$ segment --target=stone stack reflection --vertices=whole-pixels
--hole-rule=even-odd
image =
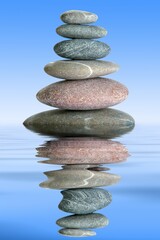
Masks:
[[[62,165],[62,169],[46,172],[44,173],[49,179],[39,185],[42,187],[52,189],[64,189],[61,191],[63,198],[59,205],[59,209],[65,212],[74,214],[59,219],[56,223],[62,228],[59,232],[64,235],[69,236],[92,236],[97,233],[90,229],[94,229],[107,226],[109,223],[109,219],[102,214],[94,212],[108,206],[112,200],[111,194],[107,190],[99,187],[105,186],[104,187],[118,183],[120,179],[118,175],[109,173],[110,169],[102,164],[119,163],[125,161],[129,155],[125,146],[118,142],[106,139],[84,137],[66,138],[68,137],[51,140],[37,148],[37,157],[48,158],[48,160],[40,160],[39,163]]]
[[[59,209],[72,215],[66,216],[57,220],[56,224],[63,228],[58,231],[63,235],[76,237],[93,236],[97,234],[92,229],[104,227],[108,225],[109,221],[107,217],[97,211],[106,207],[111,203],[112,199],[111,194],[106,189],[100,188],[115,184],[119,182],[120,176],[110,173],[108,167],[101,165],[105,164],[119,163],[125,161],[129,155],[125,146],[118,142],[109,139],[117,137],[129,132],[134,128],[134,120],[129,114],[109,107],[120,103],[126,99],[128,95],[128,89],[121,83],[111,79],[100,77],[116,72],[119,68],[118,64],[107,61],[98,60],[108,55],[110,51],[110,47],[105,43],[93,39],[104,37],[108,31],[102,27],[86,25],[96,22],[98,18],[96,14],[88,12],[72,10],[66,12],[61,15],[61,19],[65,24],[55,29],[60,36],[70,38],[70,40],[61,41],[54,46],[54,50],[57,55],[67,59],[49,63],[43,68],[48,75],[64,80],[52,84],[40,90],[37,94],[37,99],[41,102],[45,104],[59,109],[42,112],[34,115],[24,121],[24,125],[29,129],[39,134],[52,136],[54,138],[37,148],[37,157],[46,158],[42,159],[38,162],[55,165],[62,165],[62,169],[50,171],[44,173],[48,179],[40,184],[41,188],[60,189],[63,197],[62,201],[59,204]]]

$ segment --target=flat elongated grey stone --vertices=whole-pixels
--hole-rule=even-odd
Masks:
[[[56,77],[62,79],[73,80],[86,79],[93,78],[110,74],[111,73],[118,71],[119,67],[117,64],[111,62],[98,60],[92,61],[83,60],[81,61],[74,60],[72,61],[68,60],[62,61],[64,60],[61,61],[51,62],[44,67],[44,71],[48,74],[54,77]]]
[[[93,214],[79,215],[72,215],[65,217],[62,218],[56,221],[57,225],[58,225],[65,228],[81,228],[79,229],[85,228],[83,229],[90,228],[100,228],[108,225],[109,224],[109,220],[103,215],[98,213],[91,213]]]
[[[36,96],[39,101],[47,105],[62,109],[75,110],[82,110],[101,109],[115,105],[123,101],[127,98],[128,94],[128,90],[125,86],[118,82],[110,79],[104,78],[96,78],[92,79],[75,81],[62,81],[51,84],[38,92]]]
[[[112,200],[112,198],[111,194],[107,191],[103,189],[96,188],[92,188],[90,189],[72,189],[62,191],[63,198],[59,205],[59,209],[60,209],[63,211],[72,213],[77,214],[86,214],[91,213],[95,211],[103,208],[110,204]]]
[[[46,172],[44,173],[48,178],[48,180],[40,184],[40,187],[52,189],[64,189],[83,188],[87,188],[105,186],[110,186],[110,185],[118,183],[121,177],[117,175],[104,172],[93,171],[89,170],[71,170],[67,169],[65,170],[58,170]]]
[[[43,157],[51,159],[48,161],[44,161],[44,163],[55,164],[67,164],[68,169],[69,168],[68,164],[74,164],[73,166],[76,168],[75,164],[100,164],[115,163],[120,162],[126,160],[129,155],[127,148],[123,145],[121,143],[109,140],[104,139],[84,138],[63,138],[59,139],[54,139],[56,140],[46,142],[43,146],[37,148],[37,156],[39,157]],[[80,166],[84,166],[82,165],[77,165]]]
[[[58,34],[63,37],[69,38],[82,39],[91,39],[100,38],[106,36],[107,32],[105,28],[97,26],[78,25],[71,24],[66,24],[59,26],[56,30],[57,34]]]
[[[97,21],[98,17],[96,14],[90,12],[78,10],[71,10],[64,12],[61,16],[61,20],[66,23],[73,24],[83,24],[92,23]]]
[[[64,228],[65,229],[61,229],[60,228],[59,233],[65,236],[76,237],[82,237],[95,236],[96,234],[96,232],[90,230],[78,229]]]
[[[60,56],[64,58],[74,59],[81,60],[93,60],[102,58],[108,55],[110,51],[110,47],[106,44],[102,42],[93,40],[85,39],[75,39],[71,40],[67,40],[57,43],[54,47],[54,51]]]
[[[52,110],[39,113],[34,115],[30,117],[24,121],[24,125],[29,129],[35,132],[46,135],[71,137],[76,136],[89,136],[111,138],[119,136],[126,133],[130,131],[134,128],[134,119],[128,114],[118,110],[109,108],[107,109],[98,110],[82,111],[78,111],[56,110]]]

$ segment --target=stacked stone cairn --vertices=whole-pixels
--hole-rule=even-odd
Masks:
[[[65,40],[56,44],[54,47],[54,51],[60,56],[67,59],[72,59],[67,61],[63,60],[47,64],[44,69],[46,73],[54,77],[63,78],[67,80],[51,84],[38,92],[37,97],[39,101],[45,104],[62,109],[75,110],[90,110],[101,109],[112,106],[121,102],[127,97],[128,91],[126,87],[116,81],[106,78],[101,78],[100,76],[112,73],[118,70],[118,65],[111,62],[98,60],[108,55],[110,51],[110,47],[105,43],[92,39],[103,37],[108,33],[104,28],[96,26],[84,25],[86,24],[95,22],[98,18],[98,16],[92,13],[77,11],[69,11],[61,15],[61,20],[67,23],[59,27],[56,30],[58,34],[64,37],[71,38],[71,40]]]
[[[54,164],[66,164],[62,170],[51,171],[44,174],[48,177],[48,180],[40,184],[41,187],[56,189],[64,189],[62,192],[63,198],[58,208],[66,212],[70,212],[75,214],[57,220],[57,224],[64,228],[59,231],[62,235],[73,236],[92,236],[97,234],[89,229],[96,228],[108,225],[108,219],[100,213],[93,213],[97,210],[107,206],[111,201],[111,196],[109,192],[96,187],[105,186],[117,183],[121,177],[116,175],[102,172],[106,169],[97,164],[119,162],[125,160],[128,156],[128,152],[124,146],[119,143],[104,139],[102,140],[81,137],[97,137],[110,138],[118,136],[132,130],[134,126],[134,121],[132,117],[126,113],[114,109],[108,108],[125,100],[128,94],[127,88],[119,82],[102,76],[115,72],[120,68],[117,64],[107,61],[98,60],[108,55],[110,51],[110,47],[106,44],[96,39],[106,36],[107,32],[103,27],[88,25],[97,21],[98,17],[96,14],[77,10],[73,10],[62,13],[61,20],[65,23],[56,29],[57,34],[71,40],[65,40],[58,43],[54,46],[54,51],[60,56],[66,59],[47,64],[44,69],[46,73],[53,77],[59,78],[64,80],[54,83],[44,88],[37,93],[37,99],[44,104],[60,109],[39,113],[27,119],[23,124],[29,129],[39,133],[60,137],[73,137],[50,141],[43,146],[37,149],[39,157],[48,157],[51,159],[43,162]]]

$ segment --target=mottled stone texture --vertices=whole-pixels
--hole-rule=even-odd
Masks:
[[[63,196],[63,198],[59,205],[59,209],[64,210],[62,211],[78,214],[86,214],[91,213],[95,211],[103,208],[110,204],[112,199],[111,194],[107,191],[103,189],[96,188],[92,188],[90,189],[72,189],[66,190],[61,192]]]
[[[110,51],[110,47],[106,44],[105,43],[93,40],[85,39],[75,39],[73,40],[67,40],[57,43],[54,47],[54,51],[60,56],[64,58],[74,59],[81,60],[90,60],[99,59],[104,57],[108,55]]]
[[[77,229],[85,228],[83,229],[90,228],[98,228],[103,227],[109,224],[109,220],[103,215],[98,213],[91,213],[93,214],[81,215],[72,215],[65,217],[62,218],[56,221],[57,225],[58,225],[65,228],[79,228]]]
[[[44,188],[57,189],[65,189],[84,188],[88,188],[104,186],[110,186],[110,185],[118,183],[120,179],[120,176],[114,174],[110,174],[105,172],[101,172],[88,170],[71,170],[67,169],[65,170],[58,170],[46,172],[44,174],[48,177],[47,181],[41,183],[40,186]]]
[[[128,94],[128,90],[125,86],[118,82],[110,79],[104,78],[96,78],[92,79],[75,81],[63,81],[54,83],[44,88],[37,93],[37,99],[41,102],[47,105],[63,109],[74,110],[82,110],[101,109],[115,105],[123,101],[127,98]]]
[[[32,116],[25,120],[24,125],[29,129],[35,132],[46,135],[71,137],[78,136],[92,136],[110,138],[116,137],[126,133],[130,131],[134,128],[134,119],[128,114],[118,110],[108,108],[108,109],[99,110],[81,111],[54,110],[47,111],[36,114]]]
[[[86,24],[96,22],[98,20],[98,16],[95,14],[90,12],[78,10],[72,10],[64,12],[61,16],[61,20],[66,23],[73,24]]]
[[[91,61],[84,60],[80,61],[74,60],[73,61],[67,60],[58,61],[49,63],[44,67],[44,71],[48,74],[54,77],[61,78],[59,79],[76,80],[93,78],[106,75],[115,72],[119,70],[119,66],[116,64],[108,61],[94,60],[96,61],[91,60]]]
[[[115,142],[110,140],[89,138],[60,138],[62,139],[58,139],[51,141],[46,142],[42,147],[37,148],[37,156],[39,157],[43,157],[51,159],[47,162],[45,163],[56,164],[90,164],[94,164],[115,163],[120,162],[126,160],[129,155],[127,148],[119,142]]]
[[[89,39],[100,38],[106,36],[107,32],[105,28],[97,26],[90,26],[69,24],[65,24],[60,26],[56,29],[57,34],[58,34],[63,37],[69,38],[84,39]]]
[[[96,232],[90,230],[78,229],[64,228],[65,229],[61,229],[60,228],[59,233],[65,236],[76,237],[82,237],[95,236],[96,234]]]

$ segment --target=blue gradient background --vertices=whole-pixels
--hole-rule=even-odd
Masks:
[[[135,119],[137,124],[135,129],[131,135],[125,135],[120,141],[127,146],[132,156],[128,162],[111,167],[113,173],[122,175],[122,180],[119,185],[107,188],[113,194],[113,203],[107,208],[100,211],[110,218],[110,227],[97,230],[97,240],[126,240],[130,239],[143,240],[160,239],[159,221],[160,203],[159,205],[160,173],[159,130],[156,125],[160,123],[159,99],[160,93],[160,83],[159,79],[160,65],[160,0],[136,0],[132,1],[126,0],[73,0],[0,0],[0,79],[1,83],[0,92],[1,115],[0,120],[0,125],[20,125],[16,128],[4,127],[0,128],[0,185],[0,240],[12,240],[43,240],[68,239],[57,234],[58,226],[54,225],[56,220],[65,214],[57,209],[61,196],[58,191],[45,190],[38,187],[39,183],[46,179],[42,172],[51,170],[53,166],[38,164],[35,158],[36,148],[49,138],[39,136],[27,130],[21,125],[24,120],[31,115],[51,108],[42,104],[36,100],[35,95],[41,88],[57,80],[44,73],[43,68],[48,62],[60,59],[52,50],[52,46],[63,39],[55,33],[55,28],[62,23],[58,16],[63,12],[70,9],[87,10],[99,14],[99,19],[96,24],[107,28],[109,34],[102,40],[110,45],[112,50],[106,60],[117,62],[121,67],[120,71],[109,76],[112,78],[125,84],[130,91],[129,99],[115,107],[131,114]],[[146,127],[142,128],[139,124],[155,126],[151,128]]]
[[[107,28],[109,34],[102,40],[110,45],[112,50],[109,56],[104,59],[119,63],[121,67],[120,72],[110,75],[110,77],[125,84],[130,91],[129,98],[123,103],[115,107],[129,113],[135,118],[137,123],[148,124],[160,124],[159,98],[160,84],[159,78],[160,64],[160,0],[136,0],[132,1],[124,0],[56,0],[58,1],[40,0],[25,0],[3,1],[0,2],[0,31],[1,35],[0,39],[1,69],[0,73],[1,85],[0,101],[1,103],[1,113],[0,124],[21,124],[23,120],[33,114],[51,108],[38,102],[35,97],[36,93],[43,87],[57,80],[44,73],[43,68],[48,62],[60,59],[52,50],[52,46],[63,39],[55,33],[55,28],[62,23],[58,16],[63,12],[70,9],[80,9],[95,12],[99,15],[99,19],[96,24]]]

